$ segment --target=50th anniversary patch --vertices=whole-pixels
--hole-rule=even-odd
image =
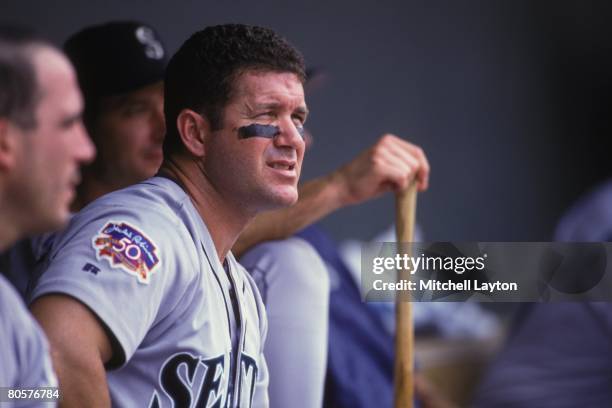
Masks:
[[[157,247],[148,237],[137,229],[126,222],[121,222],[109,221],[92,240],[92,245],[98,260],[106,259],[109,263],[111,267],[121,269],[137,278],[140,283],[147,284],[150,282],[150,277],[155,270],[160,261],[157,254]]]

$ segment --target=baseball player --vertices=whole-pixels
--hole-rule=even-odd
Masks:
[[[78,188],[78,195],[72,207],[76,211],[100,196],[147,179],[156,173],[162,163],[162,146],[165,130],[163,111],[163,80],[167,57],[161,38],[152,26],[136,21],[117,21],[88,27],[69,37],[63,48],[75,67],[85,101],[84,122],[98,152],[95,161],[83,170],[83,179]]]
[[[538,401],[538,405],[544,407],[576,406],[607,407],[612,400],[612,365],[608,357],[612,349],[612,308],[609,302],[572,302],[552,303],[528,303],[522,305],[510,327],[509,338],[485,373],[475,395],[473,405],[477,407],[498,406],[531,406],[533,401]],[[612,238],[612,220],[610,209],[612,184],[608,181],[579,199],[561,218],[555,230],[554,240],[562,242],[610,242]],[[509,372],[514,380],[508,381]]]
[[[92,160],[94,153],[93,146],[87,137],[81,122],[82,103],[73,69],[62,53],[45,41],[21,29],[2,27],[0,31],[0,133],[0,218],[2,225],[0,232],[0,246],[2,250],[26,234],[40,233],[61,226],[67,221],[69,204],[74,195],[74,188],[77,181],[79,164]],[[0,275],[0,387],[4,387],[0,402],[19,402],[19,406],[40,406],[40,402],[34,399],[22,400],[14,394],[28,388],[57,386],[57,380],[51,366],[47,343],[42,332],[28,312],[14,289]]]
[[[268,316],[268,334],[266,340],[265,355],[270,374],[269,397],[271,406],[301,408],[333,406],[343,401],[345,406],[369,406],[373,403],[388,404],[392,395],[392,338],[379,330],[378,320],[362,305],[358,291],[342,280],[346,267],[337,273],[340,261],[335,244],[316,225],[305,229],[294,236],[281,240],[265,242],[246,251],[240,258],[240,263],[251,273],[262,295]],[[420,148],[392,135],[384,135],[370,148],[346,165],[325,177],[305,183],[300,190],[300,200],[293,207],[259,215],[238,241],[235,252],[259,238],[262,229],[280,239],[311,223],[319,217],[345,206],[365,201],[393,188],[398,188],[416,176],[420,188],[426,188],[429,171],[427,159]],[[359,346],[372,350],[373,354],[359,355],[355,353]],[[337,368],[343,364],[342,376],[338,379]],[[360,331],[368,333],[365,337],[353,337]],[[308,78],[307,92],[313,78]]]
[[[84,124],[96,147],[98,153],[93,163],[83,168],[81,181],[77,188],[77,194],[71,205],[72,211],[77,211],[99,196],[149,178],[157,172],[162,160],[162,146],[165,130],[163,114],[163,80],[167,57],[162,41],[156,31],[149,25],[135,21],[117,21],[87,27],[69,37],[65,44],[64,50],[75,68],[85,103],[83,112]],[[22,240],[0,256],[0,269],[24,297],[37,265],[47,254],[55,234],[44,235]]]
[[[66,43],[66,49],[76,68],[86,101],[85,114],[86,124],[101,155],[95,164],[86,170],[74,208],[79,208],[98,196],[124,186],[124,181],[155,174],[154,160],[147,162],[148,152],[154,150],[159,143],[162,126],[158,116],[161,94],[159,83],[163,66],[163,45],[152,27],[136,22],[116,22],[88,28],[72,36]],[[320,401],[325,362],[327,315],[327,275],[316,252],[303,243],[294,252],[291,238],[286,245],[292,249],[285,254],[299,254],[304,264],[310,266],[310,274],[275,274],[273,267],[267,276],[273,290],[269,292],[271,301],[277,297],[273,293],[301,294],[290,304],[282,308],[295,322],[298,318],[301,324],[278,338],[291,334],[296,336],[286,339],[283,350],[291,345],[304,357],[295,364],[300,366],[301,378],[298,382],[279,372],[272,381],[273,388],[288,396],[292,389],[279,381],[285,378],[293,384],[309,391],[301,401],[308,407],[311,401]],[[363,200],[374,194],[383,183],[396,181],[403,174],[390,167],[375,167],[371,163],[384,158],[391,151],[401,152],[411,147],[405,142],[388,137],[382,139],[370,150],[336,173],[307,183],[301,191],[301,205],[296,206],[288,223],[285,209],[270,214],[271,218],[278,217],[282,222],[271,221],[266,225],[287,227],[290,233],[298,228],[293,222],[308,223],[309,217],[319,217],[341,205],[347,205],[333,191],[362,191],[365,185],[369,190],[361,193]],[[269,232],[261,222],[255,229],[248,229],[247,236],[261,241]],[[307,319],[294,311],[299,308],[299,298],[309,303]],[[291,288],[271,276],[276,276],[291,284]],[[273,315],[282,310],[271,303]],[[277,337],[273,335],[272,342],[278,345]],[[273,360],[275,365],[281,358]],[[270,350],[279,349],[274,345]]]
[[[270,401],[272,406],[286,406],[290,401],[303,407],[321,406],[326,363],[329,287],[327,272],[319,255],[304,240],[294,237],[275,244],[265,244],[243,259],[267,299],[266,306],[270,319],[271,330],[267,338],[266,359],[270,367]],[[117,105],[104,101],[116,99],[129,101],[131,96],[141,91],[131,86],[126,97],[116,93],[118,84],[141,83],[146,78],[156,78],[152,74],[160,66],[147,55],[147,44],[141,43],[135,32],[141,27],[148,27],[154,39],[161,44],[159,37],[152,28],[139,23],[111,23],[85,29],[67,41],[67,51],[77,69],[86,100],[85,116],[89,131],[100,153],[94,166],[84,174],[83,188],[79,188],[79,207],[101,194],[114,190],[112,182],[105,183],[97,173],[116,174],[111,180],[131,180],[131,174],[138,174],[123,163],[131,163],[134,168],[141,161],[120,160],[137,154],[128,155],[118,140],[131,144],[148,140],[155,144],[159,128],[153,109],[138,126],[127,126],[131,116],[121,115],[121,105],[113,110],[99,108]],[[420,165],[425,166],[427,160],[416,155],[418,149],[403,140],[389,136],[378,141],[374,147],[347,166],[331,175],[307,183],[300,189],[300,203],[293,208],[262,214],[266,222],[254,222],[254,228],[247,227],[234,250],[271,237],[280,232],[286,236],[324,214],[349,203],[343,199],[349,195],[340,195],[333,192],[350,191],[360,192],[357,200],[364,200],[378,193],[381,186],[389,187],[411,171],[403,165],[415,163],[414,174]],[[132,135],[138,128],[142,134],[147,130],[150,137],[145,138]],[[370,163],[378,161],[387,165],[376,167]],[[126,65],[136,67],[129,71],[122,69]],[[98,102],[100,92],[104,94],[103,103]],[[295,401],[294,395],[302,395],[299,401]],[[394,153],[400,156],[391,163]],[[158,96],[149,93],[148,100]],[[147,170],[153,175],[151,168],[141,167]],[[146,106],[156,106],[149,102]]]
[[[269,29],[239,25],[212,26],[191,36],[170,60],[165,79],[165,116],[168,127],[164,144],[164,159],[159,176],[99,198],[74,216],[68,228],[54,240],[45,270],[33,292],[32,310],[50,339],[64,400],[67,405],[92,406],[162,406],[266,406],[268,375],[262,350],[266,327],[265,311],[253,281],[237,263],[230,250],[242,229],[260,211],[293,204],[297,199],[297,186],[304,150],[302,127],[307,114],[303,91],[304,70],[302,57],[293,47]]]
[[[270,401],[272,407],[295,407],[334,406],[332,402],[324,400],[326,391],[336,378],[326,370],[332,361],[336,365],[355,350],[354,343],[337,343],[341,338],[335,330],[330,341],[336,342],[328,345],[329,318],[337,317],[338,297],[333,297],[330,311],[330,286],[335,294],[341,292],[342,301],[353,300],[357,290],[341,282],[330,259],[339,259],[335,245],[329,238],[314,248],[324,234],[315,227],[304,230],[291,238],[263,243],[245,252],[240,261],[253,276],[263,297],[268,315],[269,325],[265,354],[270,373]],[[314,205],[321,212],[364,201],[393,188],[398,188],[415,177],[420,188],[426,188],[429,169],[428,161],[420,148],[393,135],[385,135],[372,147],[345,166],[328,176],[328,183],[321,187],[328,192]],[[370,361],[374,360],[381,366],[392,360],[386,350],[380,351],[386,333],[369,333],[370,337],[362,342],[374,341],[368,345],[376,351]],[[354,308],[355,320],[361,322],[355,327],[346,327],[342,334],[347,337],[366,326],[372,317],[364,315],[362,309]],[[283,212],[295,212],[309,200],[303,198],[294,207],[260,215],[261,219],[267,221]],[[346,375],[346,377],[363,379],[365,383],[380,379],[380,375],[362,371]],[[311,211],[309,215],[288,218],[283,227],[275,230],[288,229],[316,211]],[[368,367],[363,358],[357,358],[344,364],[356,368]],[[364,388],[362,393],[345,395],[347,401],[364,401],[360,397],[367,393]],[[379,402],[388,400],[390,393],[384,394],[369,393]],[[327,350],[342,349],[342,356],[327,355]],[[384,376],[384,386],[390,386],[390,371]],[[350,307],[342,302],[342,312]],[[310,183],[316,188],[318,179]],[[332,329],[337,329],[338,323],[334,322]],[[382,389],[377,382],[375,389]],[[357,292],[357,303],[361,298]],[[303,396],[296,400],[295,395]]]

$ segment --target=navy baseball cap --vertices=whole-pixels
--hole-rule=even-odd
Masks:
[[[151,26],[137,21],[120,21],[87,27],[69,37],[64,46],[64,50],[76,69],[78,79],[86,101],[92,102],[102,97],[126,93],[163,80],[166,66],[168,60],[166,51],[158,34]]]

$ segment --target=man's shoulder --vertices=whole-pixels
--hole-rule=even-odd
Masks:
[[[172,180],[161,177],[153,177],[144,181],[107,194],[95,200],[84,208],[81,212],[93,209],[112,208],[118,209],[125,208],[137,208],[151,212],[173,213],[183,208],[188,197],[184,190]]]
[[[595,241],[610,240],[612,232],[612,180],[599,185],[580,198],[564,214],[558,224],[555,233],[555,240],[568,241]]]
[[[16,310],[20,312],[23,303],[16,290],[9,282],[4,276],[0,275],[0,311]],[[10,313],[0,313],[0,317],[4,318],[10,315]]]
[[[73,216],[67,228],[57,235],[49,252],[48,262],[73,262],[75,256],[89,257],[92,251],[85,248],[93,248],[97,258],[110,255],[123,259],[145,257],[151,268],[159,263],[158,259],[162,256],[166,259],[181,259],[192,253],[190,244],[193,240],[184,207],[190,206],[188,197],[181,188],[169,180],[157,177],[104,196],[89,205]]]
[[[0,350],[0,352],[16,353],[16,348],[23,347],[27,350],[28,344],[38,343],[42,346],[46,343],[37,325],[27,309],[23,301],[15,289],[4,277],[0,275],[0,312],[0,329],[5,340],[12,341],[12,348],[5,350]],[[30,350],[34,352],[38,350]]]
[[[582,212],[609,208],[612,203],[612,179],[605,182],[594,187],[580,198],[573,206],[575,212]]]
[[[47,343],[42,331],[27,310],[23,302],[15,290],[6,279],[0,275],[0,327],[1,335],[0,339],[0,359],[3,365],[0,371],[0,384],[12,386],[30,387],[35,386],[56,386],[56,379],[51,367],[51,362],[48,352]]]
[[[185,203],[188,197],[180,187],[170,180],[159,177],[154,177],[142,182],[108,194],[92,202],[73,217],[68,229],[79,229],[83,224],[87,224],[95,220],[111,219],[117,222],[124,221],[137,224],[138,227],[154,230],[160,229],[167,234],[171,234],[174,230],[166,227],[179,224],[183,218]]]

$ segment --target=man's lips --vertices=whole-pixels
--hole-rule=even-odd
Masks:
[[[72,201],[74,198],[76,194],[77,188],[81,181],[81,179],[80,172],[75,172],[69,179],[67,183],[66,184],[66,192],[68,196],[68,201]]]
[[[76,187],[80,184],[81,180],[81,177],[80,172],[76,171],[78,172],[73,173],[73,174],[70,178],[69,183],[69,187],[72,189],[76,189]]]
[[[272,160],[274,161],[270,161],[266,162],[267,166],[272,168],[276,170],[289,171],[294,172],[295,168],[296,162],[291,160]]]

